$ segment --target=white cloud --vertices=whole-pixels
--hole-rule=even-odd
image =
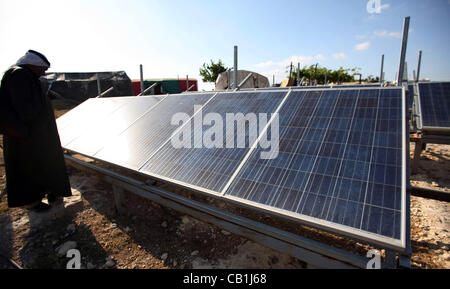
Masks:
[[[364,39],[366,38],[371,34],[367,32],[368,33],[360,34],[355,35],[356,38],[359,39]]]
[[[366,42],[365,42],[358,44],[355,46],[355,50],[360,51],[366,50],[370,47],[371,43],[368,41]]]
[[[333,58],[336,59],[346,59],[348,58],[346,54],[344,53],[335,53],[334,55],[333,53]]]
[[[256,67],[261,68],[284,68],[288,66],[292,63],[293,63],[295,67],[299,61],[303,67],[305,65],[310,65],[318,61],[326,59],[325,55],[319,54],[315,56],[295,56],[295,55],[281,61],[272,61],[272,60],[256,64]]]
[[[399,32],[389,32],[385,30],[376,30],[378,31],[374,31],[374,35],[378,37],[382,37],[397,38],[401,38],[401,35],[403,35]]]
[[[390,4],[385,4],[380,6],[381,11],[385,9],[386,9],[390,8]]]
[[[318,60],[325,60],[326,58],[324,55],[320,54],[319,54],[315,56],[315,59]]]

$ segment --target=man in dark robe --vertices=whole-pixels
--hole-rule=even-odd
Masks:
[[[14,112],[18,122],[24,124],[28,132],[24,138],[20,139],[5,135],[3,141],[5,168],[6,172],[6,188],[9,207],[23,207],[38,211],[44,211],[49,209],[51,205],[57,202],[61,203],[63,197],[71,196],[71,190],[52,105],[50,101],[42,91],[39,79],[51,65],[45,56],[30,49],[17,63],[5,72],[1,82],[2,96],[7,99],[10,107]],[[49,205],[41,202],[46,195]]]

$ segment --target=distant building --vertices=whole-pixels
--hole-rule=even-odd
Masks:
[[[144,79],[144,90],[154,84],[157,83],[155,87],[151,89],[152,90],[146,94],[150,95],[171,94],[176,94],[184,92],[188,89],[187,84],[187,79]],[[141,93],[140,80],[132,80],[133,95],[137,95]],[[196,79],[188,79],[189,83],[189,87],[193,86],[189,91],[198,91],[198,84]]]

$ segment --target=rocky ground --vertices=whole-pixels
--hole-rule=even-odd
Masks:
[[[43,217],[21,209],[8,209],[5,195],[0,200],[0,268],[14,268],[6,259],[11,259],[21,267],[30,268],[65,268],[69,259],[65,254],[71,247],[80,250],[82,268],[143,268],[147,269],[178,268],[259,268],[306,268],[305,263],[288,255],[272,250],[241,237],[131,194],[126,195],[126,203],[127,214],[122,216],[116,214],[113,206],[112,187],[95,176],[70,168],[69,172],[74,196],[65,200],[67,209],[63,210],[57,208],[51,213]],[[450,207],[448,203],[416,197],[411,198],[411,228],[413,252],[412,261],[413,268],[450,268],[450,256],[449,252],[450,238]],[[423,154],[418,174],[411,177],[412,185],[450,191],[450,146],[440,145],[430,145]],[[0,156],[0,190],[4,189],[5,183],[3,160]],[[336,244],[342,247],[349,246],[336,239]],[[335,239],[329,238],[328,242],[333,243]]]

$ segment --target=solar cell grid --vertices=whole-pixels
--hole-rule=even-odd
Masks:
[[[433,127],[450,128],[450,82],[432,82],[430,83],[419,83],[420,112],[421,113],[422,125],[424,127]]]
[[[166,144],[142,167],[141,172],[161,176],[191,185],[201,187],[214,192],[220,193],[223,188],[242,160],[253,143],[249,143],[249,129],[245,129],[245,147],[241,148],[236,146],[238,135],[236,122],[228,122],[223,127],[223,142],[220,147],[206,148],[202,145],[203,138],[209,127],[199,130],[203,133],[199,139],[191,138],[191,148],[174,148],[170,141]],[[225,122],[227,119],[227,114],[234,114],[242,113],[244,116],[250,113],[254,114],[265,113],[269,114],[274,112],[280,104],[287,92],[242,92],[240,93],[220,93],[202,109],[202,114],[206,116],[209,113],[217,113]],[[234,131],[234,139],[227,139],[227,130],[232,126]],[[190,135],[195,135],[194,130],[194,126],[190,131]],[[233,148],[226,148],[231,142]]]
[[[311,217],[360,230],[399,240],[401,231],[402,153],[402,130],[401,89],[389,90],[365,89],[360,90],[335,90],[319,92],[292,92],[280,112],[280,154],[277,160],[261,160],[257,158],[258,150],[254,152],[237,176],[226,193],[227,196],[282,210],[286,214]]]

